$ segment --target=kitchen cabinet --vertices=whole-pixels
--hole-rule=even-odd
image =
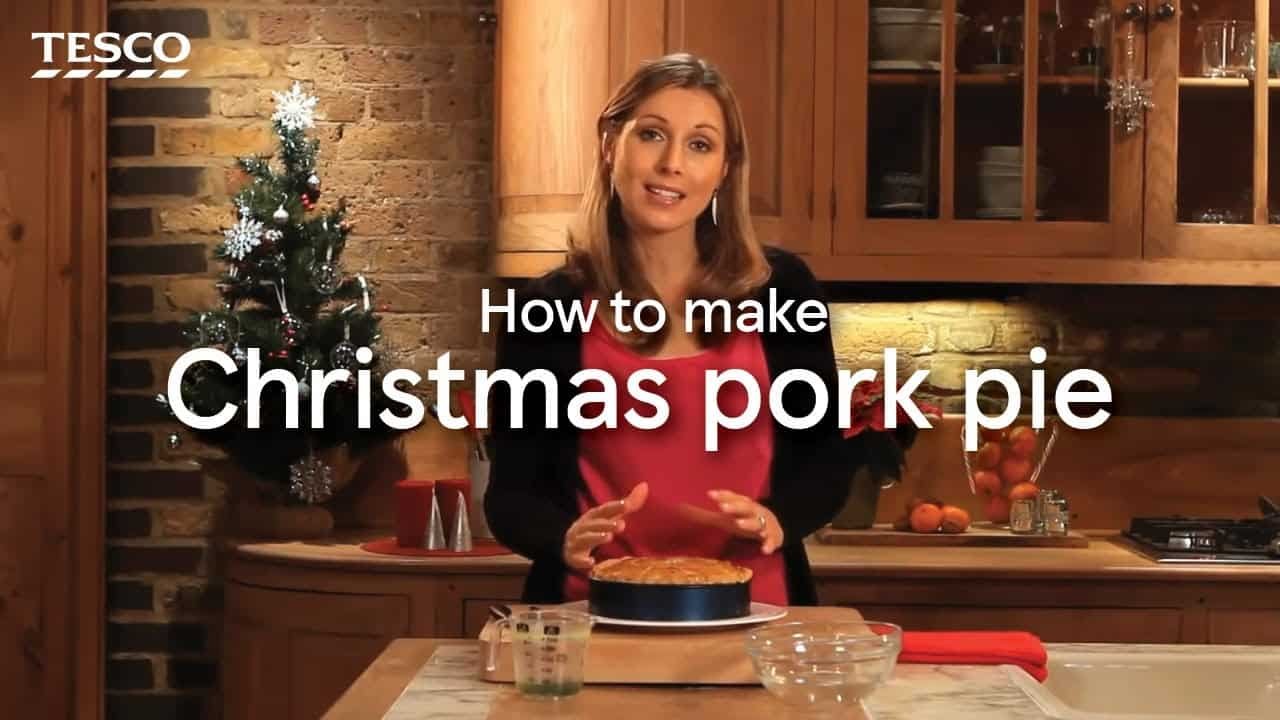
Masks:
[[[566,230],[587,181],[596,146],[595,117],[613,90],[642,59],[681,49],[704,54],[723,69],[741,100],[752,154],[751,211],[762,240],[801,252],[822,280],[872,280],[1274,285],[1280,274],[1280,228],[1273,226],[1272,108],[1280,80],[1268,78],[1269,45],[1248,41],[1248,25],[1236,25],[1237,35],[1208,34],[1218,19],[1275,28],[1267,0],[1131,3],[1120,0],[940,0],[937,12],[882,8],[861,0],[611,0],[607,4],[550,0],[538,3],[500,2],[496,83],[495,272],[510,277],[533,276],[560,263]],[[1107,80],[1130,79],[1149,90],[1150,109],[1135,111],[1135,127],[1118,125]],[[1236,66],[1260,68],[1252,77],[1205,77],[1226,72],[1203,64],[1215,37],[1241,38]]]

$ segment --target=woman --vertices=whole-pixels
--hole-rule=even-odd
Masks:
[[[516,300],[601,301],[588,331],[511,332],[498,337],[496,365],[523,374],[535,369],[551,370],[557,381],[557,423],[547,427],[544,386],[532,382],[522,396],[523,429],[511,428],[509,386],[494,385],[494,457],[485,502],[487,521],[497,540],[534,561],[524,589],[524,602],[554,603],[585,598],[589,570],[596,561],[627,555],[692,555],[730,560],[753,569],[752,600],[784,605],[817,604],[803,539],[832,519],[845,500],[853,468],[838,427],[834,400],[816,426],[796,431],[777,422],[768,407],[769,383],[786,369],[806,369],[820,376],[834,399],[836,370],[830,332],[725,332],[719,327],[684,327],[685,299],[765,300],[774,289],[779,301],[821,299],[819,286],[803,262],[789,252],[760,246],[750,226],[747,149],[741,114],[734,93],[715,68],[697,57],[677,53],[643,65],[615,94],[598,120],[599,150],[594,173],[571,237],[566,265],[530,283]],[[638,368],[658,368],[668,380],[655,390],[670,406],[668,420],[656,430],[639,430],[620,420],[616,428],[576,429],[567,417],[572,393],[601,389],[587,384],[575,389],[568,379],[584,367],[610,372],[619,386],[618,418],[630,409],[649,417],[652,407],[632,401],[624,380]],[[703,451],[704,372],[745,369],[757,380],[763,402],[755,422],[744,428],[721,432],[718,452]],[[649,297],[665,306],[667,321],[656,333],[636,332],[633,314],[623,313],[622,333],[607,302],[618,291],[633,304]],[[816,399],[809,385],[791,382],[781,400],[793,418],[808,415]],[[745,394],[732,384],[719,395],[719,408],[731,415],[745,407]]]

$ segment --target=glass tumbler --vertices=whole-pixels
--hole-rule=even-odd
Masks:
[[[1202,75],[1206,77],[1252,77],[1256,67],[1254,55],[1254,24],[1249,21],[1226,20],[1222,21],[1205,22],[1198,27],[1198,36],[1202,51]]]

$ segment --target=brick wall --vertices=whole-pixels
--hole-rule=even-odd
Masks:
[[[1123,415],[1168,416],[1280,416],[1280,288],[1258,288],[1075,286],[1003,287],[874,285],[833,287],[833,328],[840,368],[883,367],[883,348],[896,347],[900,380],[905,381],[916,368],[930,371],[923,391],[940,399],[946,412],[963,412],[964,370],[998,368],[1010,371],[1024,391],[1023,412],[1030,411],[1031,369],[1045,369],[1047,413],[1053,414],[1053,389],[1066,371],[1087,367],[1101,372],[1113,389],[1112,412]],[[1043,365],[1034,366],[1027,353],[1037,345],[1049,353]],[[991,394],[1004,391],[990,384]]]
[[[207,453],[190,441],[172,450],[165,439],[176,428],[153,398],[163,390],[169,365],[182,350],[178,323],[214,302],[210,250],[233,219],[229,192],[236,182],[235,156],[273,149],[271,92],[302,80],[318,97],[322,205],[346,196],[355,228],[343,261],[347,271],[364,271],[380,286],[379,302],[390,305],[383,332],[409,356],[397,362],[424,370],[439,352],[452,351],[455,367],[476,367],[488,361],[475,315],[460,311],[458,297],[478,297],[486,266],[491,124],[492,36],[475,18],[493,3],[446,0],[195,3],[159,1],[109,3],[112,31],[181,31],[193,40],[192,72],[180,81],[111,82],[109,97],[109,401],[107,705],[109,719],[218,717],[217,670],[221,600],[217,538],[223,488],[200,472],[191,459]]]

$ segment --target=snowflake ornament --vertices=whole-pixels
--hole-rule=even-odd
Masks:
[[[280,229],[272,229],[266,230],[264,237],[268,243],[275,244],[279,242],[283,237],[283,233]]]
[[[264,227],[263,223],[250,217],[242,217],[231,229],[224,231],[225,239],[225,247],[228,255],[238,261],[248,256],[261,242]]]
[[[303,93],[299,83],[295,82],[288,93],[272,92],[277,107],[272,117],[272,121],[277,121],[285,128],[291,130],[297,130],[314,127],[314,108],[318,101],[317,97]]]

